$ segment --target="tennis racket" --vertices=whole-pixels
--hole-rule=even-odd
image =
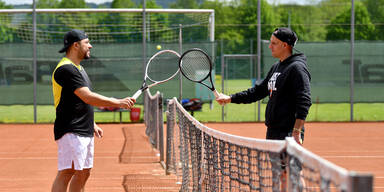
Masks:
[[[214,85],[212,78],[212,62],[210,58],[207,53],[202,50],[197,48],[193,48],[193,49],[188,50],[181,55],[179,62],[179,68],[183,76],[187,78],[189,80],[193,82],[199,83],[205,86],[211,90],[217,99],[219,96],[219,94],[215,88]]]
[[[132,98],[136,99],[140,96],[142,92],[149,88],[150,88],[159,84],[165,83],[173,78],[177,75],[179,71],[178,64],[180,56],[178,53],[172,50],[162,50],[153,55],[149,60],[146,66],[145,72],[144,79],[142,86],[132,97]],[[148,85],[149,82],[152,82],[152,84]]]

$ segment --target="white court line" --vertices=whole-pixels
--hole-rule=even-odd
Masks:
[[[57,157],[0,157],[0,160],[38,160],[49,159],[57,159]],[[366,156],[362,155],[358,156],[353,156],[344,155],[340,156],[322,156],[320,157],[327,158],[384,158],[384,156]],[[130,157],[126,157],[129,159],[143,159],[156,158],[156,156],[134,156]],[[97,156],[96,154],[95,159],[113,159],[120,158],[117,156]],[[13,153],[16,154],[20,154],[18,153]]]
[[[356,156],[358,155],[341,155],[339,156],[320,156],[323,158],[384,158],[384,155],[374,156],[373,154],[372,156],[362,155]],[[25,159],[28,160],[32,160],[37,159],[35,160],[44,159],[57,159],[57,157],[0,157],[0,160],[21,160]],[[126,157],[129,159],[142,159],[157,158],[155,157],[159,155],[154,155],[156,156],[136,156]],[[95,159],[115,159],[120,157],[118,156],[97,156],[96,154]],[[21,153],[15,152],[17,153],[6,153],[9,154],[24,154],[26,153]],[[30,154],[32,153],[28,153],[26,154]]]
[[[50,160],[57,159],[57,157],[0,157],[0,160]],[[119,157],[117,156],[95,156],[94,158],[95,160],[100,159],[119,159]],[[154,156],[155,157],[150,156],[134,156],[130,157],[127,157],[127,159],[144,159],[157,158]]]
[[[52,160],[57,159],[57,157],[0,157],[0,160]]]
[[[166,190],[164,189],[171,190],[179,189],[179,187],[158,187],[142,186],[128,186],[130,185],[126,186],[127,189],[132,190],[139,189],[144,190],[144,189],[148,190],[155,189],[159,189]]]
[[[0,176],[0,181],[9,181],[7,182],[12,181],[41,181],[52,180],[51,178],[47,179],[49,178],[45,179],[41,178],[1,178]]]
[[[45,178],[1,178],[0,176],[0,181],[39,181],[52,180],[51,178],[47,179],[49,178],[43,179]],[[118,181],[123,180],[123,176],[119,176],[121,177],[113,177],[103,178],[105,177],[101,178],[91,178],[87,181],[97,180],[101,180],[105,181],[116,180]]]
[[[320,157],[327,158],[384,158],[384,155],[375,156],[371,155],[372,156],[362,155],[343,155],[339,156],[322,156]]]
[[[122,186],[120,187],[85,187],[85,189],[87,189],[91,191],[96,190],[103,190],[107,191],[116,190],[124,190],[124,187]],[[32,189],[30,188],[12,188],[12,191],[33,191],[33,187]],[[8,189],[6,190],[1,190],[0,188],[0,191],[8,191],[6,192],[10,191]]]
[[[0,152],[0,155],[5,154],[5,155],[14,154],[57,154],[57,152]]]
[[[376,150],[378,151],[311,151],[317,154],[325,154],[329,153],[334,154],[341,154],[339,153],[346,154],[356,153],[361,154],[378,154],[376,153],[383,154],[384,152],[384,151]]]

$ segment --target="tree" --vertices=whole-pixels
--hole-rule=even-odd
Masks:
[[[320,9],[318,7],[311,5],[280,5],[277,9],[277,16],[280,17],[279,19],[281,26],[278,27],[289,27],[296,32],[300,41],[325,41],[325,33],[326,31],[324,25],[320,22],[325,22],[320,18],[322,17]]]
[[[85,0],[61,0],[60,5],[59,3],[59,8],[88,8],[86,4]]]
[[[112,8],[132,8],[136,7],[136,4],[130,0],[113,0],[111,7]]]
[[[223,35],[222,34],[226,33],[227,29],[230,28],[226,25],[230,24],[234,24],[235,22],[235,12],[231,6],[227,5],[221,1],[220,0],[217,0],[213,1],[206,1],[202,4],[201,8],[204,9],[214,9],[215,13],[215,35],[216,39],[223,39]]]
[[[384,26],[382,25],[384,16],[384,0],[366,0],[365,3],[366,6],[372,22],[375,26],[376,30],[374,39],[383,40],[384,40]]]
[[[257,39],[257,4],[258,0],[233,0],[228,3],[218,0],[214,1],[205,1],[202,7],[203,8],[215,9],[215,35],[216,39],[223,40],[226,48],[225,53],[238,53],[243,52],[249,53],[249,39]],[[269,39],[273,30],[276,26],[274,24],[278,23],[278,17],[273,12],[273,10],[266,0],[261,0],[261,18],[262,30],[261,39]]]
[[[320,10],[321,16],[323,21],[329,21],[337,16],[342,12],[348,7],[351,7],[351,0],[324,0],[320,2],[318,6]]]
[[[333,19],[331,20],[331,24],[327,26],[327,34],[326,36],[327,40],[349,40],[351,31],[350,29],[351,17],[351,8],[347,8],[341,13]],[[356,40],[372,40],[376,37],[373,36],[375,31],[375,27],[372,23],[369,16],[368,12],[365,6],[361,3],[356,3],[355,8],[355,37]]]
[[[176,0],[176,2],[170,4],[170,7],[173,8],[177,8],[192,9],[196,9],[200,6],[199,5],[203,3],[203,0]]]
[[[104,29],[102,29],[98,28],[97,24],[98,22],[98,18],[95,13],[87,13],[80,12],[76,13],[67,13],[59,14],[58,18],[56,23],[57,23],[59,27],[58,31],[62,31],[64,32],[68,31],[72,29],[78,29],[83,30],[88,33],[89,38],[94,41],[95,41],[99,38],[97,33],[94,33]],[[60,5],[59,3],[59,8],[89,8],[86,4],[85,0],[61,0]]]
[[[146,16],[147,16],[146,25],[147,34],[146,38],[148,42],[158,42],[156,43],[168,42],[173,40],[175,39],[171,37],[179,36],[178,35],[177,31],[173,30],[172,31],[172,26],[170,26],[169,14],[167,13],[147,13]],[[157,4],[155,0],[147,0],[146,3],[146,8],[148,9],[163,8]],[[143,8],[142,4],[140,4],[139,8]]]
[[[202,24],[198,25],[190,25],[192,24],[196,24],[201,22],[202,21],[198,18],[187,14],[170,14],[168,18],[171,22],[175,24],[175,23],[183,25],[183,34],[182,32],[183,37],[183,41],[187,42],[188,41],[193,42],[200,41],[204,41],[208,40],[207,36],[208,32],[207,25]],[[176,0],[175,2],[170,4],[170,8],[177,9],[197,9],[202,7],[200,7],[204,2],[204,0]],[[185,29],[184,26],[189,26]],[[172,27],[175,28],[175,26]]]
[[[201,8],[206,9],[214,9],[215,13],[215,39],[222,41],[225,45],[225,50],[223,50],[226,53],[231,53],[239,49],[238,46],[244,44],[244,37],[238,24],[237,16],[235,15],[239,12],[236,11],[237,7],[232,3],[227,3],[220,0],[216,0],[214,1],[206,1],[202,4]],[[221,50],[217,50],[220,54]]]
[[[0,1],[0,9],[10,9],[14,8],[10,5],[6,5],[5,2],[4,2],[1,0]]]
[[[249,54],[249,42],[251,39],[255,40],[257,39],[258,17],[257,19],[258,0],[234,0],[230,5],[230,16],[229,14],[231,24],[236,27],[232,27],[225,32],[220,35],[223,37],[228,38],[228,45],[232,47],[230,51],[226,50],[226,52],[239,53],[244,52]],[[271,34],[276,27],[279,22],[277,17],[271,5],[265,0],[261,0],[260,4],[261,6],[261,39],[270,39]],[[256,49],[256,46],[253,47]],[[255,52],[255,50],[252,51]]]
[[[12,31],[10,27],[11,20],[9,16],[5,15],[0,15],[0,43],[8,42],[12,42],[13,40],[13,35]],[[6,6],[4,2],[0,0],[0,9],[12,9],[12,6],[7,5]]]
[[[156,3],[156,0],[147,0],[146,3],[146,8],[163,8],[161,6]],[[142,2],[139,7],[142,8],[143,7],[142,4]]]
[[[60,4],[59,0],[38,0],[36,3],[36,8],[58,8]]]
[[[107,13],[103,18],[99,19],[98,24],[105,26],[104,29],[111,37],[114,41],[119,42],[141,42],[141,34],[137,27],[137,26],[141,26],[141,13]],[[136,4],[131,0],[113,0],[112,5],[111,3],[111,8],[135,8]]]
[[[57,23],[57,14],[46,13],[36,14],[36,19],[39,25],[36,27],[38,28],[37,33],[37,42],[40,42],[45,41],[48,39],[52,40],[52,42],[62,42],[62,34],[55,33],[51,33],[59,30],[57,30],[57,25],[52,25],[56,23]],[[60,4],[60,0],[37,0],[36,3],[36,8],[41,8],[39,9],[48,8],[58,8]],[[34,35],[31,32],[30,35]]]
[[[8,15],[0,15],[0,43],[8,42],[12,42],[13,40],[13,35],[12,31],[10,27],[11,19]],[[9,5],[6,5],[4,2],[0,0],[0,9],[10,9],[13,7]]]
[[[236,11],[237,19],[240,24],[248,24],[248,27],[242,28],[242,33],[246,39],[256,39],[257,35],[257,0],[240,0],[240,4]],[[278,25],[278,18],[271,7],[266,0],[261,0],[261,26],[262,24],[261,37],[263,39],[270,39],[270,36],[273,31]]]

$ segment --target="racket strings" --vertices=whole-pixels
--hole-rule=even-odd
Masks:
[[[151,59],[148,64],[146,73],[149,80],[153,82],[159,82],[167,80],[173,77],[178,71],[178,66],[179,56],[171,52],[164,52],[160,54]]]
[[[199,51],[191,51],[189,52],[183,56],[181,65],[180,66],[183,73],[187,78],[193,81],[200,82],[204,80],[208,77],[209,74],[211,69],[211,65],[209,59],[206,55],[205,55]]]

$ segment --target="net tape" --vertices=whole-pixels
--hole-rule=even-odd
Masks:
[[[36,35],[37,42],[42,43],[61,43],[64,34],[72,28],[76,28],[84,30],[89,36],[92,42],[105,43],[126,42],[127,37],[129,42],[141,40],[142,28],[142,13],[132,9],[41,9],[37,9],[36,18],[37,16]],[[209,20],[211,12],[176,12],[173,10],[158,12],[154,12],[149,9],[146,13],[148,40],[154,42],[177,42],[180,24],[182,24],[184,31],[192,32],[197,30],[204,31],[208,31]],[[32,42],[33,38],[33,31],[32,10],[26,9],[14,9],[10,10],[0,10],[0,23],[4,28],[4,33],[12,37],[11,40],[0,36],[0,40],[7,42],[16,39],[22,42]],[[205,39],[206,37],[200,36],[199,38]]]
[[[145,94],[146,92],[144,99],[145,97],[144,108],[145,106],[144,115],[144,122],[146,126],[146,134],[149,138],[150,143],[156,148],[159,149],[161,140],[160,139],[160,129],[162,129],[162,109],[159,108],[159,104],[162,100],[160,92],[158,91],[153,95],[151,94],[149,89],[146,89]]]
[[[283,191],[308,191],[312,192],[321,191],[352,191],[352,178],[355,173],[339,167],[320,157],[312,153],[299,145],[291,138],[281,141],[250,138],[232,135],[212,129],[204,125],[192,117],[175,98],[168,102],[167,118],[167,139],[168,143],[167,152],[167,173],[175,173],[179,178],[181,186],[180,191],[270,191],[274,192]],[[285,183],[287,187],[282,187]]]

